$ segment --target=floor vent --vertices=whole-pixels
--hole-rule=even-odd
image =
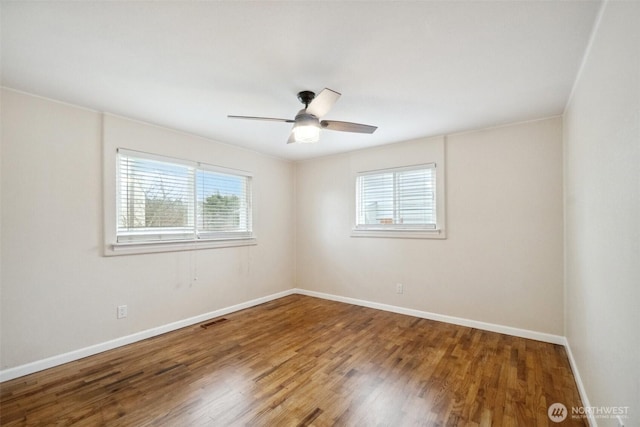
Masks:
[[[222,318],[220,319],[214,320],[204,324],[200,325],[202,328],[207,329],[207,328],[226,321],[228,320],[226,318]]]

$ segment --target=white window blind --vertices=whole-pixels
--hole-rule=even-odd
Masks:
[[[436,181],[435,164],[429,164],[399,168],[365,172],[357,174],[356,191],[356,229],[367,230],[433,230],[437,229],[436,212]]]
[[[240,172],[233,172],[213,166],[120,149],[118,153],[117,191],[117,206],[118,212],[117,243],[138,242],[233,239],[251,238],[251,176]]]
[[[215,238],[224,237],[232,233],[239,237],[251,237],[251,221],[249,180],[247,177],[200,169],[197,173],[196,186],[198,190],[197,217],[197,230],[199,238]]]

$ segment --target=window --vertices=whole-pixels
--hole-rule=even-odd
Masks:
[[[119,149],[117,157],[117,243],[138,243],[215,240],[248,239],[253,237],[251,211],[251,176],[245,172],[233,171],[205,164],[161,157],[145,153]]]
[[[438,228],[436,204],[436,166],[434,162],[430,164],[357,173],[356,182],[356,230],[392,231],[434,231]]]

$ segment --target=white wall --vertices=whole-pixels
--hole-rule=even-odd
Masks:
[[[293,167],[291,163],[212,141],[153,126],[111,117],[119,125],[119,135],[130,134],[131,141],[121,141],[121,146],[145,145],[152,150],[169,150],[168,154],[254,172],[255,231],[259,241],[256,246],[138,255],[103,257],[102,114],[9,90],[2,90],[1,294],[1,369],[6,369],[107,341],[292,288],[294,267],[293,214]],[[127,304],[129,313],[126,319],[116,320],[116,305]]]
[[[398,239],[350,237],[353,207],[354,166],[373,159],[403,158],[397,154],[408,150],[407,146],[437,144],[440,139],[403,143],[298,163],[296,176],[297,234],[296,282],[298,287],[309,290],[551,334],[563,335],[563,262],[562,127],[560,117],[544,120],[449,136],[446,143],[447,239]],[[397,282],[404,284],[404,294],[394,293]]]
[[[566,280],[566,334],[591,406],[630,406],[630,414],[624,425],[640,425],[640,2],[609,1],[605,6],[602,17],[573,96],[565,114],[564,139],[565,150]],[[614,420],[598,419],[600,425],[616,426]]]

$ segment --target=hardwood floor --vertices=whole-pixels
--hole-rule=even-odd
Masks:
[[[38,425],[208,426],[240,425],[265,426],[387,425],[392,426],[517,426],[586,425],[584,421],[571,419],[571,407],[582,406],[563,346],[535,341],[299,295],[293,295],[229,315],[207,327],[193,326],[4,383],[0,390],[1,426]],[[551,423],[546,413],[550,403],[561,402],[569,409],[569,417],[561,424]]]

